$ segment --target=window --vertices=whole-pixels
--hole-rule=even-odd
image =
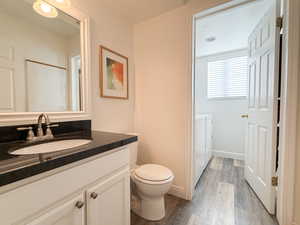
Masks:
[[[247,68],[248,60],[247,56],[242,56],[238,57],[230,58],[216,61],[208,61],[208,71],[207,76],[208,74],[207,85],[207,95],[208,99],[219,98],[225,98],[246,97],[248,89],[247,76]]]

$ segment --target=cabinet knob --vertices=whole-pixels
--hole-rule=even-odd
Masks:
[[[248,118],[249,117],[248,114],[245,114],[240,116],[243,118]]]
[[[75,205],[78,209],[80,209],[84,206],[84,202],[80,201],[77,201]]]
[[[99,195],[95,192],[92,192],[90,195],[91,198],[96,199],[98,196]]]

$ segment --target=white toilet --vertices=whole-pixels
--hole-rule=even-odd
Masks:
[[[131,196],[131,209],[133,212],[147,220],[155,221],[160,220],[165,217],[165,207],[164,196],[169,190],[173,182],[174,176],[171,170],[163,166],[154,164],[147,164],[139,166],[136,165],[137,159],[138,145],[138,141],[129,145],[130,150],[131,166],[131,181],[132,185]]]

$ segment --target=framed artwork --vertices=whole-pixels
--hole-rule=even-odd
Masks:
[[[128,99],[128,58],[103,46],[100,46],[100,89],[101,97],[108,98],[124,99]]]

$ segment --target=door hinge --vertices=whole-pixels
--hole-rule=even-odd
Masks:
[[[277,17],[276,20],[276,27],[280,28],[281,30],[283,27],[283,17]]]
[[[276,176],[277,177],[272,177],[272,186],[278,186],[278,177]]]

